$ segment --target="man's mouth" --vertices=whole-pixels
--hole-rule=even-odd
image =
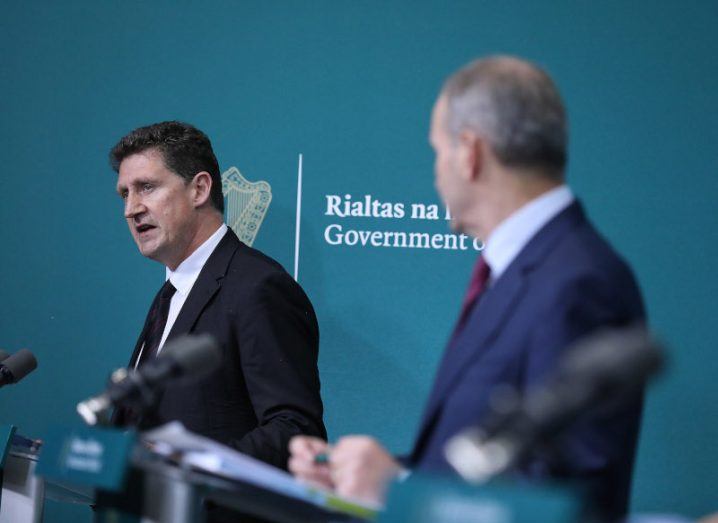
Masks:
[[[136,230],[138,234],[141,234],[155,228],[155,226],[147,224],[141,224],[136,226]]]

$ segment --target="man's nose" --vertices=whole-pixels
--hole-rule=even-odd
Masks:
[[[145,208],[141,200],[137,195],[130,194],[125,198],[124,214],[125,218],[132,218],[144,212]]]

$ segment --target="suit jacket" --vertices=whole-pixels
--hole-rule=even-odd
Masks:
[[[220,368],[204,379],[191,383],[172,384],[166,388],[156,409],[141,420],[139,427],[145,429],[174,420],[180,421],[191,431],[211,438],[278,467],[287,468],[288,442],[293,435],[304,434],[327,437],[322,418],[323,411],[317,365],[319,336],[317,320],[312,305],[301,288],[277,262],[240,242],[230,228],[221,240],[201,271],[168,336],[167,341],[187,333],[210,333],[219,343],[223,359]],[[145,337],[141,333],[131,360],[131,366],[136,360]]]
[[[599,328],[631,324],[644,319],[643,302],[631,271],[587,220],[579,203],[574,202],[545,225],[522,250],[503,275],[488,288],[470,313],[464,327],[449,343],[438,371],[409,462],[420,470],[450,471],[442,450],[448,439],[463,429],[486,421],[490,398],[497,385],[507,384],[523,392],[545,380],[573,342]],[[641,413],[642,398],[638,395],[627,400],[620,410],[587,413],[555,445],[557,452],[547,456],[531,456],[518,473],[529,478],[554,478],[580,480],[588,486],[590,498],[604,520],[614,519],[626,512],[629,497],[631,474]]]

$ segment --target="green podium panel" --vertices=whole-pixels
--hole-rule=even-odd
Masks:
[[[54,428],[46,437],[40,457],[37,471],[39,475],[56,482],[92,487],[112,491],[122,488],[136,437],[135,432],[124,432],[112,429],[77,426],[76,427]]]
[[[2,424],[0,427],[0,488],[3,484],[3,476],[6,458],[12,443],[13,436],[16,430],[15,426],[6,424]],[[2,497],[0,494],[0,503]]]
[[[418,475],[413,475],[405,481],[394,484],[390,491],[386,510],[379,516],[378,523],[562,523],[573,523],[578,521],[580,508],[579,500],[571,491],[550,487],[537,487],[509,484],[491,484],[479,487],[444,478],[435,478]]]
[[[12,443],[12,440],[16,430],[16,426],[5,424],[0,424],[0,475],[4,466],[7,455]]]

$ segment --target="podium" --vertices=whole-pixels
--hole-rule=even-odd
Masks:
[[[315,523],[373,521],[380,523],[525,523],[574,523],[579,520],[579,499],[571,491],[500,484],[478,488],[456,480],[412,474],[407,481],[395,483],[391,488],[386,508],[370,507],[300,483],[286,473],[205,438],[189,433],[181,425],[163,427],[142,435],[110,429],[79,427],[51,431],[40,449],[39,442],[16,436],[14,426],[0,432],[3,484],[0,502],[0,523],[36,523],[42,521],[43,499],[92,505],[95,523],[196,523],[235,521],[294,523]]]
[[[53,499],[60,500],[57,495],[58,489],[64,489],[70,502],[79,502],[83,488],[88,494],[85,501],[93,505],[95,523],[153,523],[157,522],[190,523],[210,521],[240,521],[292,523],[354,521],[373,518],[376,514],[372,509],[338,498],[330,493],[299,483],[287,473],[206,438],[187,432],[179,423],[137,436],[131,432],[84,427],[76,427],[57,431],[46,439],[36,474],[44,478],[45,484],[52,487]]]
[[[291,523],[358,521],[355,516],[339,512],[305,501],[279,494],[246,482],[229,480],[192,470],[184,470],[174,465],[158,462],[145,462],[130,471],[126,486],[118,492],[100,491],[97,495],[96,522],[125,521],[193,523],[207,521],[216,510],[229,511],[242,522],[244,517],[256,521]]]

